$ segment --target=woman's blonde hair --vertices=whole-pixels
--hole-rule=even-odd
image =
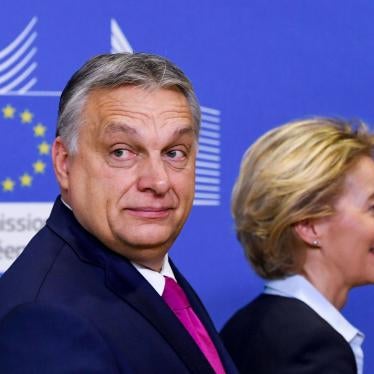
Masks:
[[[259,275],[268,279],[281,277],[298,272],[297,257],[301,242],[292,228],[295,223],[308,219],[312,219],[333,214],[333,202],[341,191],[345,172],[362,156],[373,156],[374,136],[368,132],[366,125],[361,122],[354,124],[340,119],[322,118],[312,118],[292,122],[271,130],[261,137],[248,149],[243,158],[238,178],[233,190],[232,209],[236,225],[237,236],[244,248],[246,255]]]

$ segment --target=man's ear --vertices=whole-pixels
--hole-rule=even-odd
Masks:
[[[68,173],[69,175],[69,154],[67,148],[64,144],[59,136],[55,140],[52,147],[52,156],[53,164],[56,176],[59,184],[62,190],[68,190],[69,182]]]
[[[315,220],[307,219],[305,219],[293,225],[293,229],[299,238],[310,247],[320,247],[320,243],[318,233],[316,228],[316,224]]]

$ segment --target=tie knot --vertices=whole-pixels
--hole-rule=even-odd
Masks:
[[[173,311],[176,311],[184,309],[191,307],[190,306],[188,299],[181,287],[170,277],[164,276],[165,280],[165,287],[162,296],[163,299]]]

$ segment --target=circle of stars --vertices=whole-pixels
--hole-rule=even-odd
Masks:
[[[32,186],[34,175],[43,174],[46,168],[46,164],[41,157],[50,155],[50,144],[43,139],[45,136],[47,128],[43,124],[39,122],[32,127],[34,137],[41,139],[37,147],[38,156],[31,165],[33,171],[24,171],[22,175],[20,175],[16,178],[12,178],[8,176],[4,179],[0,181],[0,185],[3,192],[11,192],[18,186],[25,188]],[[19,118],[20,122],[31,127],[34,117],[34,113],[25,108],[22,112],[17,112],[16,108],[9,104],[1,109],[3,121],[10,121]]]

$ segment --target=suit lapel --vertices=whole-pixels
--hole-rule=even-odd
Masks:
[[[185,364],[192,372],[201,373],[215,373],[202,353],[189,334],[162,299],[152,287],[128,261],[119,256],[114,255],[107,267],[107,286],[121,298],[137,310],[166,340]]]

